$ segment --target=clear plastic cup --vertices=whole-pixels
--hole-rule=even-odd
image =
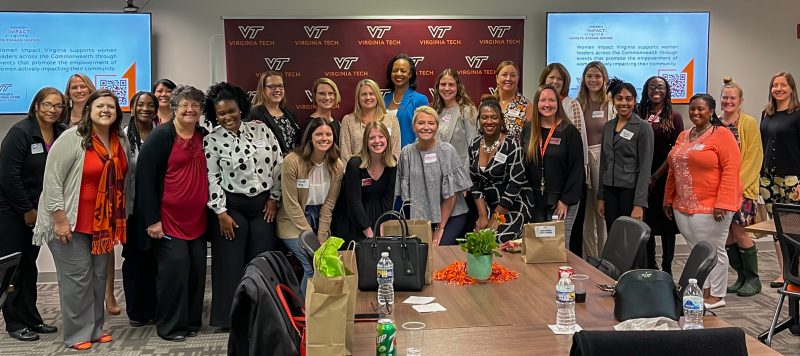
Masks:
[[[419,322],[407,322],[402,325],[406,347],[406,356],[421,356],[422,353],[425,323]]]
[[[587,275],[579,274],[573,274],[571,277],[573,283],[575,287],[575,299],[576,303],[585,303],[586,299],[586,286],[588,282],[589,277]]]

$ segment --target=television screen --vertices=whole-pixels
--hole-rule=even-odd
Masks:
[[[607,68],[610,76],[615,76],[636,86],[640,93],[644,82],[650,77],[656,75],[664,77],[671,86],[673,103],[686,103],[693,94],[707,91],[709,33],[709,12],[695,13],[547,13],[547,63],[560,62],[568,69],[572,78],[570,85],[570,96],[577,96],[583,70],[587,63],[600,60]]]
[[[63,91],[67,85],[67,78],[76,72],[86,74],[97,87],[111,90],[117,95],[123,108],[127,110],[129,100],[138,90],[149,90],[151,83],[151,14],[94,13],[0,12],[0,114],[26,113],[34,94],[43,87],[50,86]]]

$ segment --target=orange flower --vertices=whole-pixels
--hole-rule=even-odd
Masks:
[[[493,216],[494,220],[499,224],[497,225],[506,223],[506,219],[504,214],[498,213],[500,212],[495,211]]]

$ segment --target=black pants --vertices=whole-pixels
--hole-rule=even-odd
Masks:
[[[16,271],[15,278],[12,282],[14,286],[14,292],[9,292],[2,310],[6,325],[6,330],[10,332],[44,323],[36,306],[37,298],[37,291],[36,287],[38,276],[36,261],[41,247],[32,245],[32,228],[26,225],[23,217],[12,211],[4,209],[0,213],[0,226],[3,230],[2,238],[0,238],[0,256],[5,256],[12,253],[21,252],[20,261]]]
[[[662,250],[662,260],[661,269],[667,273],[672,274],[671,266],[674,256],[676,236],[675,234],[661,234]],[[655,236],[652,233],[647,243],[647,269],[658,269],[655,256]]]
[[[156,284],[158,303],[156,313],[156,330],[158,335],[164,337],[171,337],[183,335],[190,331],[199,331],[202,325],[202,313],[205,284],[206,262],[206,240],[203,236],[190,241],[174,238],[163,238],[154,243],[154,249],[157,267]]]
[[[156,290],[156,262],[153,249],[146,250],[142,250],[130,244],[123,245],[122,255],[124,259],[122,266],[123,282],[123,287],[125,295],[126,312],[128,316],[129,320],[143,322],[155,320],[156,316],[157,297]]]
[[[604,195],[604,212],[607,231],[610,232],[613,222],[618,218],[622,216],[630,216],[634,206],[633,204],[635,193],[635,188],[624,188],[604,186]]]
[[[570,243],[569,250],[578,256],[583,257],[583,235],[586,207],[586,197],[588,188],[586,184],[582,184],[582,192],[580,198],[580,202],[571,231],[570,238]]]
[[[467,224],[467,213],[455,216],[451,216],[448,220],[445,226],[444,232],[440,241],[440,246],[456,245],[459,243],[455,240],[458,238],[463,238],[465,234],[465,228]],[[431,226],[435,228],[437,226]]]
[[[267,223],[264,219],[264,209],[269,193],[263,193],[253,198],[238,194],[226,193],[226,202],[227,212],[233,219],[239,227],[234,229],[235,236],[232,240],[228,240],[221,235],[218,219],[212,218],[210,231],[212,258],[212,299],[210,325],[218,327],[230,327],[230,314],[235,290],[239,283],[247,263],[263,252],[277,250],[276,226],[275,222]]]

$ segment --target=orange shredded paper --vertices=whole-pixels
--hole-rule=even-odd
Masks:
[[[459,285],[459,286],[476,284],[477,280],[467,274],[465,261],[456,261],[442,270],[438,271],[433,274],[433,279],[443,281],[447,284]],[[490,282],[496,282],[500,283],[516,279],[518,278],[518,273],[510,270],[500,264],[492,262],[492,272],[488,280]]]

